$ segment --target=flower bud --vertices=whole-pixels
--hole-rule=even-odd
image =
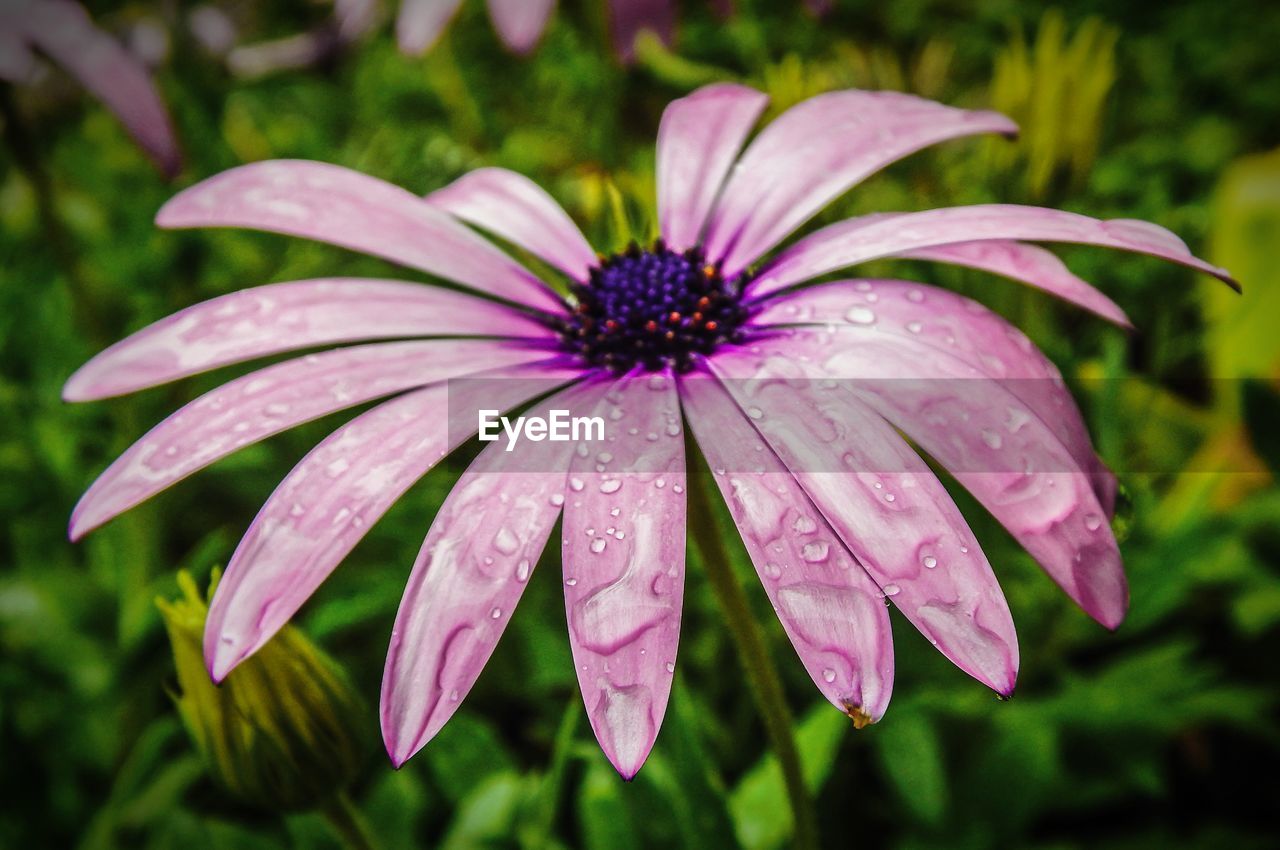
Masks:
[[[177,574],[182,596],[176,600],[157,599],[172,644],[180,692],[172,696],[213,778],[235,797],[253,805],[276,811],[306,810],[327,804],[351,782],[361,762],[362,706],[341,667],[295,628],[288,625],[254,655],[245,660],[218,685],[213,684],[203,660],[202,637],[209,608],[191,575],[184,571]],[[210,598],[220,574],[215,570],[209,592]]]

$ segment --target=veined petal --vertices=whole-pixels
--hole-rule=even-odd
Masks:
[[[654,33],[665,45],[673,41],[676,19],[675,0],[607,0],[610,16],[610,26],[616,51],[623,62],[632,62],[635,57],[635,42],[639,35],[646,30]]]
[[[504,43],[513,51],[520,54],[525,54],[532,50],[542,36],[555,4],[555,0],[488,0],[488,10],[495,29]]]
[[[397,766],[403,764],[442,728],[470,691],[506,627],[561,511],[572,442],[525,441],[508,450],[503,442],[488,446],[457,482],[432,523],[407,584],[392,634],[382,686],[381,724],[388,754]],[[593,381],[564,390],[527,415],[546,417],[552,407],[578,415],[593,414],[608,384]]]
[[[96,27],[83,7],[69,0],[44,0],[32,4],[22,13],[29,18],[25,30],[32,43],[62,66],[111,110],[166,176],[173,176],[181,168],[181,157],[168,114],[157,90],[143,65],[108,34]]]
[[[738,274],[837,197],[868,176],[904,156],[941,141],[979,133],[1016,133],[1016,125],[998,113],[965,111],[901,93],[848,90],[823,94],[797,104],[761,131],[739,160],[709,220],[705,248],[710,261],[722,261],[726,279]]]
[[[437,41],[445,28],[456,14],[461,4],[461,0],[401,0],[399,13],[396,21],[397,39],[401,52],[411,55],[421,55],[427,52]]]
[[[552,331],[529,316],[501,304],[434,286],[387,280],[330,278],[272,284],[231,293],[194,305],[151,324],[98,354],[69,378],[63,390],[64,401],[85,401],[110,397],[152,387],[229,364],[324,344],[414,336],[484,336],[552,338]]]
[[[474,433],[479,407],[507,409],[579,376],[577,371],[531,364],[487,371],[484,376],[502,380],[433,385],[382,404],[353,420],[316,446],[282,481],[260,511],[234,553],[212,601],[205,633],[205,660],[212,677],[218,681],[282,627],[399,497],[447,454]]]
[[[573,279],[582,282],[587,280],[589,268],[596,263],[595,253],[579,229],[562,208],[547,192],[527,177],[503,168],[482,168],[468,173],[447,186],[427,196],[426,201],[458,218],[490,232],[551,264]]]
[[[1095,490],[1105,506],[1111,502],[1105,494],[1114,489],[1114,477],[1095,454],[1085,423],[1056,366],[1043,355],[1023,332],[980,304],[955,293],[935,287],[903,281],[885,280],[852,280],[822,284],[776,295],[765,302],[755,321],[761,325],[816,324],[873,328],[879,333],[924,342],[963,360],[983,375],[1000,382],[1024,404],[1029,412],[1043,420],[1068,450],[1080,468],[1092,474]],[[1009,413],[1011,426],[1019,425],[1026,413]]]
[[[563,526],[565,594],[570,640],[578,679],[593,730],[607,757],[625,779],[635,775],[651,750],[665,712],[675,668],[683,597],[686,510],[683,441],[675,380],[667,373],[622,377],[606,395],[606,442],[585,456],[576,452],[570,469]]]
[[[904,259],[928,260],[963,266],[986,271],[1025,283],[1092,312],[1099,316],[1125,328],[1133,327],[1123,310],[1102,292],[1070,271],[1057,255],[1040,247],[1002,239],[942,245],[899,254]]]
[[[762,352],[760,356],[744,351],[724,351],[709,361],[719,377],[852,553],[907,618],[957,666],[1002,695],[1012,693],[1018,665],[1016,636],[1007,604],[989,564],[963,517],[935,476],[892,427],[840,383],[810,380],[791,357]],[[930,558],[947,565],[946,569],[933,568]]]
[[[512,301],[561,313],[564,304],[542,281],[496,247],[431,204],[397,186],[340,166],[311,161],[277,160],[244,165],[216,175],[178,194],[157,213],[157,225],[168,228],[239,227],[286,234],[328,243],[387,259]]]
[[[683,98],[671,102],[663,113],[657,140],[657,206],[662,235],[668,247],[682,252],[698,243],[707,217],[735,158],[747,136],[767,104],[768,96],[749,87],[728,83],[718,83],[703,87]]]
[[[1154,224],[1126,219],[1100,220],[1069,212],[1032,206],[992,204],[946,208],[881,217],[869,223],[854,219],[823,228],[794,244],[761,270],[754,292],[760,296],[836,270],[871,260],[940,246],[982,240],[1018,240],[1088,244],[1150,255],[1210,274],[1238,289],[1238,285],[1227,272],[1194,257],[1177,236]]]
[[[681,402],[691,428],[711,469],[769,599],[802,663],[825,698],[860,724],[880,720],[891,694],[894,667],[891,627],[880,589],[853,557],[772,449],[766,445],[738,406],[714,377],[692,371],[680,379]]]
[[[882,333],[863,327],[844,326],[834,330],[798,329],[786,339],[761,342],[762,349],[800,359],[816,378],[835,378],[856,383],[858,396],[944,466],[1022,545],[1083,610],[1108,628],[1117,628],[1128,607],[1128,590],[1118,546],[1088,476],[1045,421],[1025,408],[1021,399],[947,351],[920,339]],[[946,568],[945,557],[934,554],[936,568]]]
[[[69,533],[73,540],[210,464],[246,446],[310,420],[377,398],[426,384],[497,367],[546,359],[548,353],[493,341],[443,340],[384,343],[338,349],[290,360],[253,372],[204,394],[165,419],[125,451],[90,487],[73,510]]]

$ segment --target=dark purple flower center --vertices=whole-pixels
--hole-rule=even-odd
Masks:
[[[593,365],[622,373],[638,366],[651,371],[669,366],[681,372],[691,369],[698,354],[710,354],[720,343],[740,341],[748,311],[740,297],[746,273],[726,282],[717,266],[706,262],[700,247],[678,253],[670,250],[660,240],[648,251],[633,244],[627,251],[605,258],[590,271],[588,283],[571,285],[576,302],[559,330],[564,347]]]

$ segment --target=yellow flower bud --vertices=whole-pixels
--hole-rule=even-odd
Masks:
[[[219,686],[212,682],[203,661],[202,639],[208,608],[192,577],[184,571],[177,576],[182,595],[178,600],[157,599],[172,644],[180,692],[174,695],[175,702],[214,779],[234,796],[248,803],[276,811],[304,810],[326,805],[350,783],[359,767],[361,756],[362,705],[338,664],[292,626],[287,626],[255,654],[241,663]],[[220,574],[215,570],[209,591],[210,597]]]

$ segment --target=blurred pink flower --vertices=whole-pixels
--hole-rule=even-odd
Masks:
[[[532,50],[542,36],[556,0],[486,0],[490,18],[496,31],[505,45],[515,53],[525,54]],[[402,51],[412,55],[422,55],[434,45],[461,5],[462,0],[402,0],[397,21],[397,36]]]
[[[55,61],[105,104],[117,117],[141,147],[166,176],[173,176],[181,167],[181,157],[167,111],[144,65],[111,36],[96,27],[82,6],[70,0],[3,0],[0,4],[0,79],[19,84],[30,82],[36,70],[36,61],[32,51],[37,50]]]
[[[78,537],[222,457],[302,422],[375,399],[393,397],[350,421],[313,449],[281,483],[242,539],[212,602],[204,646],[210,674],[219,680],[278,631],[405,490],[477,430],[476,406],[510,409],[553,390],[536,410],[596,411],[610,424],[605,452],[553,441],[485,446],[437,513],[414,565],[392,634],[382,691],[382,727],[390,758],[400,765],[437,733],[468,693],[497,643],[563,507],[563,582],[575,668],[596,737],[621,775],[632,777],[650,752],[667,704],[677,652],[685,560],[685,441],[681,422],[688,421],[783,626],[818,690],[859,724],[880,719],[892,691],[893,659],[886,598],[953,663],[1001,695],[1013,691],[1019,650],[1008,606],[982,549],[940,482],[899,431],[949,469],[1090,616],[1114,628],[1127,610],[1127,581],[1108,521],[1115,488],[1057,371],[1023,334],[987,309],[945,290],[906,281],[848,279],[800,287],[820,276],[873,259],[901,257],[973,266],[1035,286],[1123,325],[1121,309],[1033,241],[1084,243],[1149,254],[1232,281],[1159,226],[1033,207],[985,205],[867,216],[824,227],[768,256],[819,210],[875,171],[927,145],[980,133],[1015,133],[1008,118],[887,92],[842,91],[817,96],[786,111],[742,148],[765,106],[765,95],[739,85],[717,83],[668,105],[657,139],[658,243],[599,258],[567,214],[530,179],[496,167],[478,170],[423,198],[371,177],[321,162],[275,161],[234,168],[177,195],[157,215],[161,227],[248,227],[327,242],[403,264],[478,292],[387,280],[331,279],[279,283],[222,296],[155,323],[98,355],[68,380],[64,398],[81,401],[121,395],[236,362],[337,343],[356,343],[280,362],[225,384],[179,410],[132,446],[91,486],[74,511],[69,532]],[[479,233],[497,236],[565,276],[566,298]]]

